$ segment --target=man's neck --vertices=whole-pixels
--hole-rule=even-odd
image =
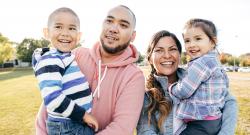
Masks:
[[[107,52],[101,47],[100,48],[100,52],[102,63],[108,63],[112,62],[115,58],[122,54],[124,51],[119,52],[114,54],[111,54]]]

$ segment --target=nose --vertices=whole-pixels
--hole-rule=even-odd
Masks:
[[[189,48],[191,48],[195,46],[195,42],[193,41],[191,41],[185,45]]]
[[[170,52],[168,51],[164,51],[163,57],[166,58],[170,58],[172,56]]]
[[[119,29],[118,31],[118,24],[112,24],[110,27],[109,31],[114,34],[118,33]]]
[[[62,29],[62,31],[61,35],[64,36],[69,36],[69,30],[67,29]]]

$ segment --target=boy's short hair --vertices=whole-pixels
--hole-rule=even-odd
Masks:
[[[59,8],[54,11],[50,14],[48,20],[47,24],[48,28],[53,19],[55,15],[62,12],[66,12],[71,14],[75,16],[77,20],[78,25],[80,28],[80,20],[78,16],[72,9],[66,7],[62,7],[60,8]]]

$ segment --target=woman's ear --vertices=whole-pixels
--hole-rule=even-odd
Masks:
[[[48,40],[49,38],[48,28],[43,28],[43,30],[44,38]]]

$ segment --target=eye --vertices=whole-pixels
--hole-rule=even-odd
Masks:
[[[58,25],[54,26],[55,29],[62,29],[62,26]]]
[[[174,52],[172,51],[177,51],[179,49],[175,48],[170,48],[169,51]]]
[[[78,30],[74,27],[70,27],[69,30],[74,30],[72,31]]]
[[[184,39],[184,43],[189,43],[191,41],[188,39]]]
[[[153,52],[157,53],[161,53],[165,52],[161,49],[156,49],[154,50],[153,51]]]
[[[104,21],[108,24],[112,23],[112,20],[111,19],[107,19]]]
[[[123,24],[123,23],[119,25],[123,28],[128,28],[128,25],[127,24]]]
[[[202,38],[198,37],[194,39],[198,40],[196,41],[202,40]]]

